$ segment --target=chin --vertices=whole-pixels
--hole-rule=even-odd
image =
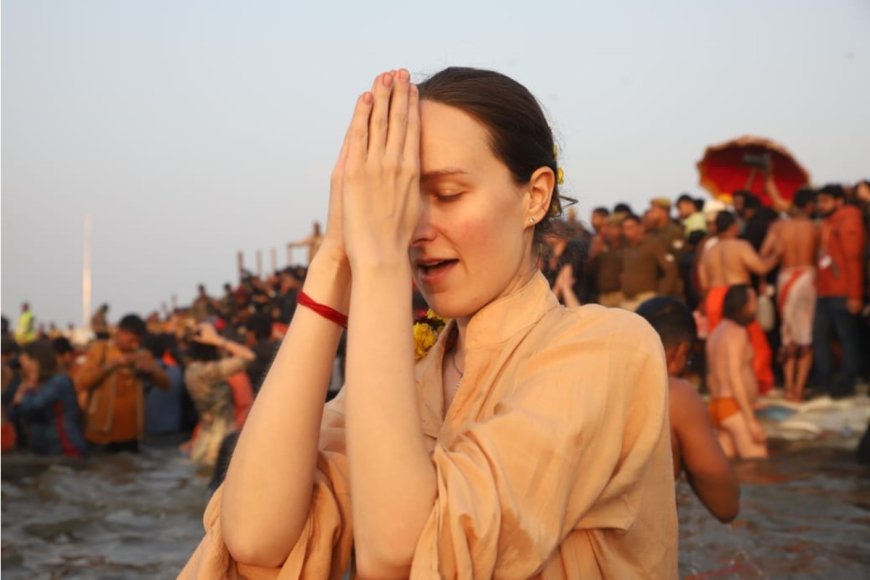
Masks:
[[[424,294],[424,298],[432,311],[440,317],[450,319],[460,318],[468,315],[467,310],[455,301],[442,294],[428,295]]]

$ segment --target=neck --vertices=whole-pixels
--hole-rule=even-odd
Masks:
[[[482,310],[486,308],[489,304],[512,294],[527,285],[538,272],[532,262],[526,272],[518,275],[513,283],[492,300],[475,312],[467,316],[455,318],[457,333],[454,347],[457,364],[464,373],[465,344],[469,325],[473,318]]]

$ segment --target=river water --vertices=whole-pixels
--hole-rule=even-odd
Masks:
[[[202,536],[201,516],[207,495],[205,480],[173,446],[147,448],[139,455],[96,456],[84,462],[48,461],[18,454],[2,456],[2,572],[4,580],[19,578],[174,578]],[[771,460],[736,465],[742,485],[741,514],[732,525],[721,525],[706,513],[685,482],[678,483],[677,493],[680,516],[680,576],[698,578],[870,578],[870,468],[855,464],[853,450],[857,440],[853,437],[832,442],[773,442]]]

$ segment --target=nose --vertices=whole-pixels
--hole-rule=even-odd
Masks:
[[[423,194],[423,199],[421,205],[420,216],[412,237],[411,248],[418,247],[423,244],[432,241],[435,237],[437,231],[433,222],[433,218],[432,205],[428,195]]]

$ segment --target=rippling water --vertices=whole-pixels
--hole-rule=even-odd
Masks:
[[[42,460],[15,455],[2,457],[2,572],[4,578],[175,578],[202,533],[201,516],[206,495],[206,482],[174,447],[147,449],[139,455],[98,456],[81,463],[68,461],[52,464]]]
[[[18,455],[2,457],[2,572],[4,578],[172,578],[177,574],[201,537],[201,516],[206,498],[206,482],[174,447],[148,448],[140,455],[97,456],[83,463],[54,462]],[[853,462],[852,441],[826,447],[804,443],[778,443],[769,461],[737,464],[742,486],[741,514],[733,525],[721,525],[709,516],[684,482],[677,489],[680,512],[680,573],[687,578],[868,578],[870,572],[870,469]]]

